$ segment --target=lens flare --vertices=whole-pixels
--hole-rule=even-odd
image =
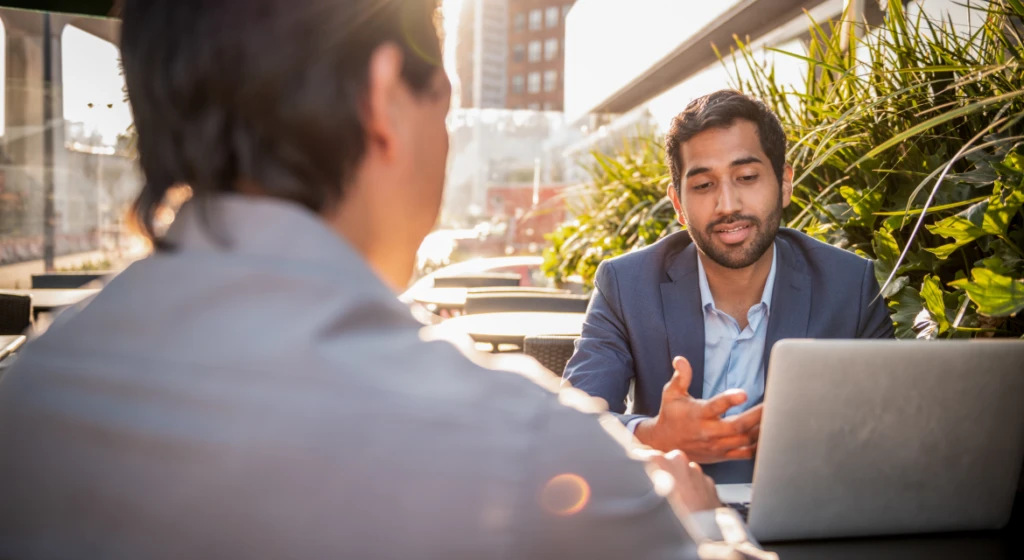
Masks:
[[[577,514],[585,508],[590,500],[591,490],[586,480],[577,474],[567,473],[555,476],[547,482],[541,493],[540,499],[542,507],[549,512],[561,516],[569,516]]]

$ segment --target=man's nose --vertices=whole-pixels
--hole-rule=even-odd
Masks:
[[[719,191],[716,209],[717,213],[721,215],[729,215],[737,213],[741,210],[742,205],[739,193],[731,181],[724,181]]]

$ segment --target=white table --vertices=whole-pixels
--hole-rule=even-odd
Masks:
[[[522,345],[526,337],[546,335],[580,336],[585,317],[585,313],[517,312],[465,315],[449,319],[435,327],[440,333],[449,332],[456,334],[469,335],[474,341],[493,344],[509,344]]]
[[[0,293],[16,295],[26,295],[32,298],[32,305],[36,312],[43,311],[49,311],[75,305],[99,292],[99,289],[0,289]]]

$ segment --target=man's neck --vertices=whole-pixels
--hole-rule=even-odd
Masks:
[[[754,264],[741,269],[733,269],[723,266],[698,252],[707,279],[708,285],[715,302],[715,306],[745,324],[747,310],[761,301],[774,257],[774,243]]]

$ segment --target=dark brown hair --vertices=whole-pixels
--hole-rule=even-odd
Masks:
[[[365,152],[365,132],[361,121],[360,104],[366,91],[370,56],[381,45],[392,42],[404,51],[403,77],[414,91],[425,92],[442,61],[435,0],[124,0],[122,7],[122,52],[126,82],[138,137],[138,154],[146,182],[133,208],[137,222],[158,247],[164,247],[154,229],[154,217],[170,187],[187,184],[197,198],[234,190],[241,181],[250,181],[270,196],[291,200],[319,213],[338,202]]]
[[[726,128],[734,124],[737,119],[748,120],[756,125],[760,143],[772,166],[780,187],[786,162],[787,138],[778,117],[763,102],[733,90],[721,90],[694,100],[679,114],[673,118],[666,140],[666,151],[669,162],[673,186],[678,193],[681,187],[682,162],[681,145],[701,132],[713,128]]]

